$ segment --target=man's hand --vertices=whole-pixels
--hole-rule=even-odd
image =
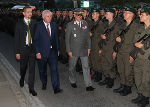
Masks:
[[[88,49],[88,57],[90,54],[90,49]]]
[[[72,57],[72,52],[68,52],[69,59],[70,58]]]
[[[101,56],[102,50],[99,50],[99,56]]]
[[[135,46],[139,48],[141,48],[145,45],[140,42],[136,42],[138,43],[135,43]]]
[[[116,59],[117,53],[115,52],[113,52],[113,55],[112,56],[114,61]]]
[[[102,39],[106,39],[106,35],[104,34],[102,34],[101,37]]]
[[[60,30],[62,30],[62,27],[60,26],[57,28]]]
[[[19,60],[20,60],[20,54],[16,54],[16,59]]]
[[[130,55],[129,60],[129,61],[131,64],[134,60]]]
[[[60,52],[58,52],[58,57],[60,54]]]
[[[39,53],[37,53],[36,56],[37,59],[41,59],[41,54]]]
[[[92,36],[92,33],[90,31],[90,36]]]
[[[120,36],[116,38],[117,43],[118,42],[121,42],[121,40]]]

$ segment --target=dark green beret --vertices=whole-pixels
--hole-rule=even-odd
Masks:
[[[132,7],[124,7],[125,12],[126,11],[129,11],[135,14],[138,12]]]
[[[115,10],[112,8],[107,8],[106,7],[105,12],[110,12],[115,14]]]
[[[98,9],[94,9],[93,8],[92,13],[95,12],[99,13],[101,11]]]
[[[142,13],[146,13],[150,14],[150,7],[148,7],[144,6],[141,10],[140,12]]]

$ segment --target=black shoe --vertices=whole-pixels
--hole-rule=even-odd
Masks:
[[[77,87],[76,83],[71,83],[71,85],[73,88],[77,88]]]
[[[62,93],[63,91],[63,90],[59,88],[55,88],[57,89],[54,89],[54,94]]]
[[[43,84],[42,86],[42,90],[46,90],[46,84]]]
[[[24,86],[24,80],[22,79],[21,78],[19,83],[21,88],[25,87]]]
[[[113,90],[114,93],[119,93],[123,90],[124,86],[122,83],[119,88]]]
[[[106,77],[103,81],[98,83],[101,87],[102,86],[108,84],[108,77]]]
[[[37,92],[34,90],[30,90],[29,88],[29,93],[33,95],[33,96],[37,96]]]
[[[88,86],[90,87],[86,87],[86,91],[94,91],[95,88],[91,87],[93,86]]]
[[[97,71],[96,70],[95,75],[94,82],[98,82],[102,80],[102,73],[100,73]]]
[[[144,96],[140,102],[139,104],[138,102],[138,107],[146,107],[149,103],[149,98]]]
[[[110,78],[108,78],[108,83],[106,84],[106,88],[112,88],[114,85],[114,79]]]
[[[144,97],[143,95],[139,93],[137,97],[137,98],[131,100],[132,103],[140,103]]]
[[[121,96],[127,96],[127,95],[132,93],[131,88],[130,86],[125,86],[124,88],[120,93]]]

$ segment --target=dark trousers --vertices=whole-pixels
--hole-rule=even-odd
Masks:
[[[51,80],[53,88],[53,89],[60,88],[60,84],[58,72],[57,70],[58,60],[57,52],[56,52],[52,50],[51,51],[48,58],[44,57],[41,58],[43,59],[38,60],[38,66],[39,70],[40,78],[42,82],[42,84],[45,84],[46,86],[47,82],[47,62],[49,65],[50,69],[51,73],[50,71],[51,75]]]
[[[28,47],[30,46],[26,46],[23,53],[21,54],[20,63],[20,71],[21,79],[24,80],[25,78],[26,73],[28,65],[29,65],[29,70],[28,81],[29,89],[34,89],[34,85],[35,75],[35,53],[32,46]]]

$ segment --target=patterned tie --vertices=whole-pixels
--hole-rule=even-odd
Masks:
[[[47,31],[49,35],[49,37],[51,37],[49,28],[49,24],[47,24]]]
[[[31,35],[29,22],[28,20],[28,46],[32,45],[31,44]]]

